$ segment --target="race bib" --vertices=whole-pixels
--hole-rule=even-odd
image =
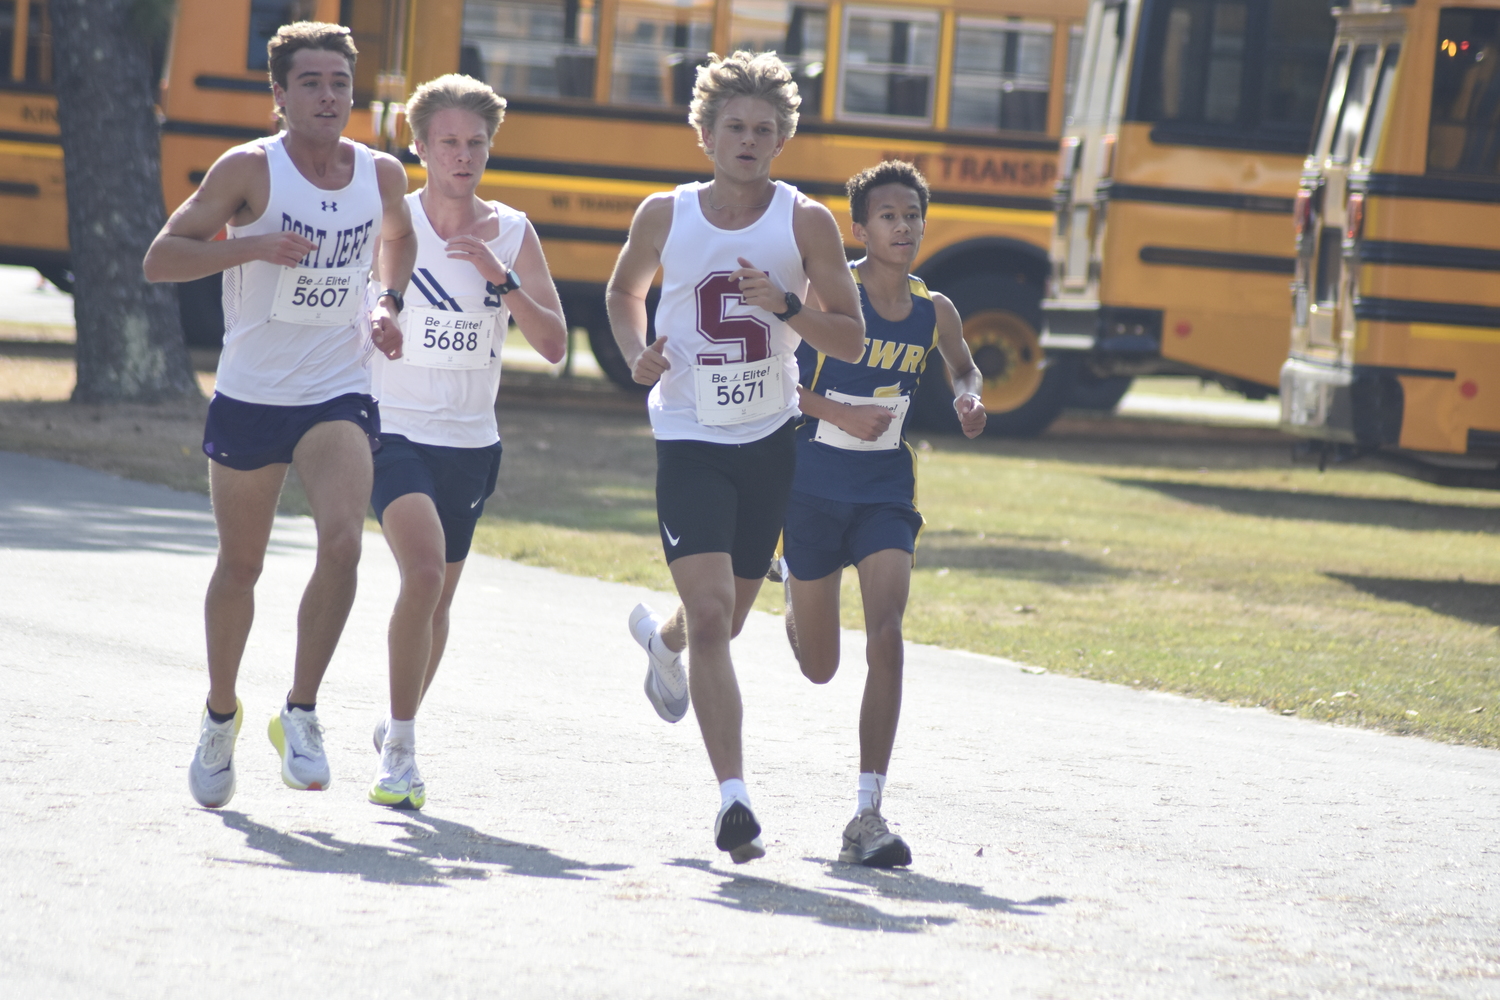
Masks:
[[[876,440],[868,441],[855,437],[827,420],[819,420],[814,441],[845,450],[866,451],[894,450],[899,447],[904,421],[912,399],[908,395],[868,397],[853,396],[829,390],[825,395],[831,401],[853,405],[874,405],[883,407],[892,413],[892,420],[884,432]]]
[[[774,356],[763,361],[718,365],[697,365],[694,369],[697,418],[702,425],[711,426],[735,424],[776,415],[786,407],[786,396],[783,378],[784,365],[782,357]]]
[[[490,365],[497,317],[493,311],[457,312],[419,306],[408,306],[401,315],[403,331],[403,355],[407,364],[423,367],[465,370],[487,369]]]
[[[279,276],[270,315],[271,319],[300,325],[317,326],[340,326],[352,324],[364,305],[365,290],[369,275],[368,268],[328,269],[300,268],[283,268]]]

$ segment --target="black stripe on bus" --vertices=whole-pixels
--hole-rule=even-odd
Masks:
[[[61,145],[60,135],[56,133],[49,134],[17,131],[0,130],[0,140],[51,145]]]
[[[1290,215],[1294,206],[1294,199],[1183,188],[1172,188],[1106,182],[1099,184],[1098,193],[1101,200],[1148,202],[1164,204]]]
[[[1500,270],[1500,250],[1456,246],[1373,240],[1361,242],[1358,252],[1359,260],[1366,263],[1447,268],[1482,271]]]
[[[1365,178],[1350,178],[1350,189],[1356,191],[1362,190],[1367,194],[1375,196],[1438,200],[1500,203],[1500,183],[1487,181],[1463,180],[1427,176],[1374,173]]]
[[[1379,321],[1398,323],[1425,323],[1441,325],[1500,328],[1500,308],[1463,303],[1447,303],[1371,297],[1355,298],[1354,311],[1356,320]]]
[[[1262,131],[1204,127],[1180,122],[1162,122],[1153,126],[1150,133],[1151,142],[1162,145],[1183,145],[1204,148],[1243,150],[1303,156],[1307,153],[1308,140],[1305,132],[1298,134],[1282,134]]]
[[[239,126],[168,120],[162,124],[161,128],[164,133],[206,137],[234,139],[244,141],[263,138],[270,134],[268,130]]]
[[[632,167],[610,164],[586,164],[524,158],[499,156],[488,159],[487,170],[595,178],[620,181],[634,181],[672,186],[710,180],[711,170],[698,172]],[[933,190],[931,203],[1053,212],[1052,199]],[[782,179],[807,195],[842,196],[847,192],[844,183],[791,178]],[[416,163],[417,159],[406,150],[400,157],[407,163]]]
[[[628,231],[597,227],[578,226],[533,222],[533,226],[541,238],[605,243],[617,246],[623,245],[628,236]]]
[[[1291,276],[1295,271],[1295,258],[1278,256],[1172,247],[1146,246],[1139,251],[1139,258],[1143,263],[1275,274]]]
[[[249,80],[241,78],[226,77],[203,74],[194,78],[194,84],[197,88],[207,90],[218,90],[240,92],[251,92],[261,94],[269,94],[271,90],[268,79]]]
[[[1036,136],[1012,133],[1005,135],[937,130],[918,124],[909,127],[849,124],[824,121],[803,117],[798,124],[798,133],[850,136],[925,143],[940,142],[964,146],[1056,152],[1059,147],[1059,139],[1041,135]],[[543,101],[508,98],[507,111],[575,117],[589,117],[627,121],[687,124],[687,107],[639,107],[604,105],[583,101]]]
[[[28,182],[0,181],[0,195],[6,195],[33,198],[40,197],[40,189],[37,184]]]

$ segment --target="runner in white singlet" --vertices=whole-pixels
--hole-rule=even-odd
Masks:
[[[720,789],[715,845],[739,864],[765,854],[744,782],[740,696],[730,656],[730,641],[742,628],[769,565],[783,521],[794,463],[793,423],[797,412],[795,349],[803,338],[825,354],[853,361],[862,356],[864,331],[858,296],[845,263],[838,228],[829,210],[769,177],[771,162],[795,132],[800,98],[788,68],[774,55],[739,52],[699,68],[689,119],[714,167],[714,181],[652,196],[638,210],[608,289],[609,316],[617,341],[638,382],[653,386],[648,405],[658,450],[657,512],[664,551],[682,604],[664,621],[643,604],[630,615],[631,633],[648,652],[647,694],[658,714],[671,723],[683,718],[691,699]],[[646,295],[659,268],[663,279],[654,343],[647,345]],[[691,636],[690,669],[685,677],[681,657]]]
[[[225,342],[204,436],[220,555],[205,602],[210,689],[189,774],[190,791],[202,806],[222,807],[235,791],[233,747],[245,713],[236,696],[236,678],[254,615],[254,592],[287,468],[295,464],[313,514],[318,539],[317,562],[301,603],[293,682],[282,710],[270,721],[269,734],[282,760],[282,778],[291,788],[321,790],[332,780],[315,711],[317,693],[353,601],[379,418],[362,360],[365,335],[388,357],[399,357],[402,339],[396,321],[417,248],[405,197],[406,172],[394,158],[341,138],[351,110],[355,49],[347,27],[301,21],[281,28],[267,46],[273,96],[286,129],[276,137],[234,148],[217,160],[198,189],[170,218],[143,261],[148,280],[181,282],[224,272]],[[385,245],[379,268],[381,295],[372,311],[363,305],[376,238]],[[228,225],[228,240],[215,238]]]
[[[495,132],[502,119],[506,102],[480,81],[454,74],[422,84],[406,104],[416,152],[428,172],[425,188],[406,196],[418,238],[418,255],[404,314],[404,356],[398,360],[375,357],[372,387],[382,406],[382,447],[376,456],[372,503],[401,572],[401,587],[389,627],[390,713],[376,728],[375,744],[382,757],[368,796],[373,803],[420,810],[426,790],[415,760],[415,715],[442,657],[449,626],[449,611],[484,501],[494,490],[502,453],[494,408],[501,378],[501,348],[511,314],[532,347],[554,364],[564,356],[567,332],[559,300],[536,233],[522,212],[475,197]]]

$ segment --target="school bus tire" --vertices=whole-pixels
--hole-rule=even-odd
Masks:
[[[1066,406],[1077,376],[1077,362],[1069,355],[1048,356],[1041,348],[1038,333],[1040,321],[1040,289],[1032,282],[973,272],[939,287],[955,304],[963,321],[964,337],[985,380],[981,394],[988,416],[986,434],[1020,438],[1037,436],[1046,430]],[[932,430],[957,433],[959,424],[952,408],[952,389],[940,357],[931,359],[915,400],[919,426]]]
[[[650,389],[634,381],[630,367],[626,363],[612,332],[603,298],[601,294],[576,297],[564,302],[564,312],[573,322],[585,327],[593,355],[602,372],[616,386],[628,392],[645,393]],[[653,324],[657,294],[655,289],[647,295],[648,318],[648,343],[655,340]]]
[[[1104,412],[1113,412],[1133,384],[1133,376],[1116,376],[1098,377],[1087,371],[1079,371],[1066,404],[1067,408]]]

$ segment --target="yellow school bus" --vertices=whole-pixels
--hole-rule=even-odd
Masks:
[[[1291,350],[1281,374],[1283,428],[1310,439],[1322,462],[1365,456],[1436,482],[1500,487],[1500,239],[1500,1],[1417,1],[1400,7],[1359,2],[1340,12],[1321,118],[1296,201],[1297,256]]]
[[[1317,110],[1334,27],[1327,0],[1093,0],[1088,13],[1076,99],[1062,138],[1050,285],[1042,344],[1053,363],[1077,365],[1082,379],[1113,380],[1117,399],[1132,375],[1181,374],[1208,378],[1257,399],[1275,392],[1287,348],[1288,284],[1295,268],[1290,248],[1293,201]]]
[[[776,50],[791,64],[804,97],[799,134],[778,161],[776,174],[834,209],[848,235],[846,177],[887,157],[911,159],[925,171],[935,191],[918,273],[957,302],[976,358],[986,374],[986,401],[996,428],[1030,399],[1041,356],[1035,348],[1052,218],[1051,201],[1070,64],[1076,60],[1086,0],[463,0],[179,0],[163,83],[163,183],[169,208],[188,196],[215,158],[231,145],[272,132],[264,43],[281,23],[306,16],[350,25],[361,53],[356,72],[356,109],[347,134],[406,156],[414,186],[424,174],[406,150],[402,102],[415,84],[445,72],[462,71],[490,82],[510,103],[480,191],[525,211],[540,233],[572,323],[586,328],[604,371],[623,385],[629,381],[605,319],[602,291],[638,203],[651,192],[711,176],[711,166],[685,122],[694,71],[710,51]],[[937,417],[952,416],[946,399],[925,404]],[[12,162],[0,147],[0,183]],[[64,233],[60,216],[45,232]]]

